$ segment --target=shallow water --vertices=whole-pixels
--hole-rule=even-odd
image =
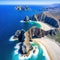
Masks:
[[[30,52],[30,56],[26,57],[28,56],[24,57],[22,56],[20,57],[18,53],[17,55],[15,51],[18,51],[16,50],[20,48],[18,46],[20,45],[16,45],[15,47],[18,47],[16,48],[15,48],[14,53],[11,55],[13,55],[12,60],[17,60],[15,59],[20,60],[46,60],[46,56],[43,55],[43,51],[39,44],[37,43],[33,43],[32,46],[35,47],[36,47],[36,53],[33,53],[33,51]]]
[[[34,26],[34,27],[41,28],[41,25],[35,21],[30,20],[29,22],[21,21],[19,22],[22,23],[23,29],[26,31],[30,29],[30,28]]]
[[[15,34],[16,30],[20,30],[20,29],[26,29],[24,26],[26,26],[21,23],[20,23],[20,20],[23,20],[27,14],[29,17],[33,16],[34,14],[41,13],[41,11],[39,10],[40,9],[44,8],[45,6],[28,6],[31,7],[32,11],[18,11],[15,8],[16,5],[0,5],[0,60],[12,60],[12,56],[14,51],[14,47],[18,43],[18,41],[14,41],[14,42],[9,41],[10,37]],[[18,59],[15,59],[15,60],[18,60]],[[27,26],[26,27],[27,27]],[[28,28],[27,28],[28,29]],[[16,58],[16,57],[15,58]],[[43,58],[44,59],[44,58]]]

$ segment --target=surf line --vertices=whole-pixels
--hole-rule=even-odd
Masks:
[[[44,51],[45,49],[48,56],[49,60],[53,60],[53,58],[45,45],[40,41],[37,42],[36,39],[34,42],[38,43],[41,47],[42,49],[43,47]],[[40,42],[40,43],[39,44],[39,42]]]

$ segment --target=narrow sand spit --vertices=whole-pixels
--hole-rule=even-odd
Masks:
[[[37,21],[37,23],[38,23],[42,26],[41,29],[45,31],[51,30],[52,29],[56,29],[51,26],[47,24],[40,21]]]
[[[33,41],[41,44],[45,47],[47,52],[50,57],[51,60],[60,60],[60,47],[55,43],[57,42],[51,41],[53,40],[47,37],[42,37],[44,38],[36,38],[32,39]]]

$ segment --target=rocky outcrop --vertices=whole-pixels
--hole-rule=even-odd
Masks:
[[[15,6],[16,10],[25,11],[31,10],[31,8],[27,6],[16,6],[16,8]]]
[[[14,36],[14,40],[16,38],[18,38],[19,42],[24,42],[25,35],[24,37],[24,35],[25,31],[23,30],[17,30]]]
[[[33,49],[32,45],[30,43],[29,39],[27,39],[28,36],[27,35],[23,29],[21,30],[17,30],[14,36],[14,40],[16,38],[18,38],[19,44],[19,48],[18,52],[21,54],[28,54],[29,51]],[[26,34],[26,35],[25,36],[25,34]]]
[[[21,31],[19,30],[18,29],[15,33],[14,38],[18,38],[19,34],[21,34]]]
[[[21,54],[27,54],[29,51],[30,50],[34,49],[33,48],[31,44],[29,43],[28,45],[24,43],[21,42],[19,46],[20,46],[19,51],[17,51]]]
[[[16,10],[24,10],[24,7],[20,6],[16,6],[16,8],[15,6]]]
[[[34,16],[30,18],[36,21],[41,21],[50,25],[57,28],[59,27],[59,19],[55,18],[57,17],[55,16],[50,12],[46,11],[48,12],[41,12],[43,13],[32,15]],[[56,14],[55,13],[55,15],[56,15]]]
[[[48,31],[45,31],[39,28],[33,27],[32,28],[28,30],[28,32],[30,40],[33,38],[40,38],[48,35],[52,36],[57,34],[56,33],[58,32],[58,29],[52,29]]]
[[[30,21],[29,20],[29,17],[27,15],[24,20],[26,22]]]

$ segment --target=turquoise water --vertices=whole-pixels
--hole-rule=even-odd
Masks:
[[[33,59],[33,57],[28,60],[46,60],[46,58],[47,57],[43,56],[43,50],[38,43],[35,43],[31,46],[38,46],[38,49],[39,51],[36,59],[35,56]]]
[[[29,20],[31,21],[26,22],[22,21],[23,22],[20,21],[22,24],[24,30],[26,31],[30,29],[30,28],[34,26],[38,28],[41,28],[41,25],[35,21]]]
[[[46,58],[43,54],[43,51],[39,44],[35,43],[33,43],[32,46],[37,46],[38,48],[38,54],[35,56],[32,55],[30,58],[26,59],[26,58],[22,60],[46,60]],[[19,54],[15,55],[15,53],[11,54],[13,55],[12,60],[20,60],[18,56],[19,56]]]
[[[35,43],[31,45],[33,46],[37,46],[39,51],[38,53],[39,54],[35,56],[31,56],[31,57],[27,59],[22,59],[25,60],[46,60],[46,58],[43,54],[43,50],[40,46],[39,44]],[[21,21],[19,22],[23,24],[21,25],[23,26],[25,31],[29,30],[30,28],[34,26],[38,28],[41,28],[41,25],[35,21],[30,21],[26,22],[22,21],[22,22]],[[12,53],[12,60],[21,60],[19,58],[19,54],[14,55],[16,54],[13,52],[17,49],[15,49]],[[12,41],[12,40],[11,39],[11,41]],[[17,44],[18,44],[18,43],[17,42]]]
[[[38,25],[38,27],[40,27],[40,25],[34,22],[32,23],[32,22],[31,23],[27,23],[27,24],[26,23],[21,23],[20,20],[23,20],[25,18],[25,16],[29,16],[29,17],[32,17],[35,14],[41,13],[43,11],[39,9],[43,9],[45,6],[36,6],[35,4],[34,6],[31,5],[31,6],[29,5],[29,6],[32,10],[29,10],[29,11],[20,11],[15,9],[16,5],[0,5],[0,60],[13,60],[12,58],[13,58],[12,54],[13,55],[13,53],[15,49],[14,48],[15,45],[18,43],[18,41],[14,41],[12,42],[12,41],[9,41],[10,38],[12,35],[14,35],[17,30],[25,29],[26,32],[30,27],[32,27],[32,25],[34,25],[35,26],[36,25],[37,26]],[[15,60],[18,60],[17,56],[14,57],[15,58]],[[36,24],[34,25],[34,24]],[[34,21],[34,20],[33,20]],[[43,59],[44,59],[44,58]]]

